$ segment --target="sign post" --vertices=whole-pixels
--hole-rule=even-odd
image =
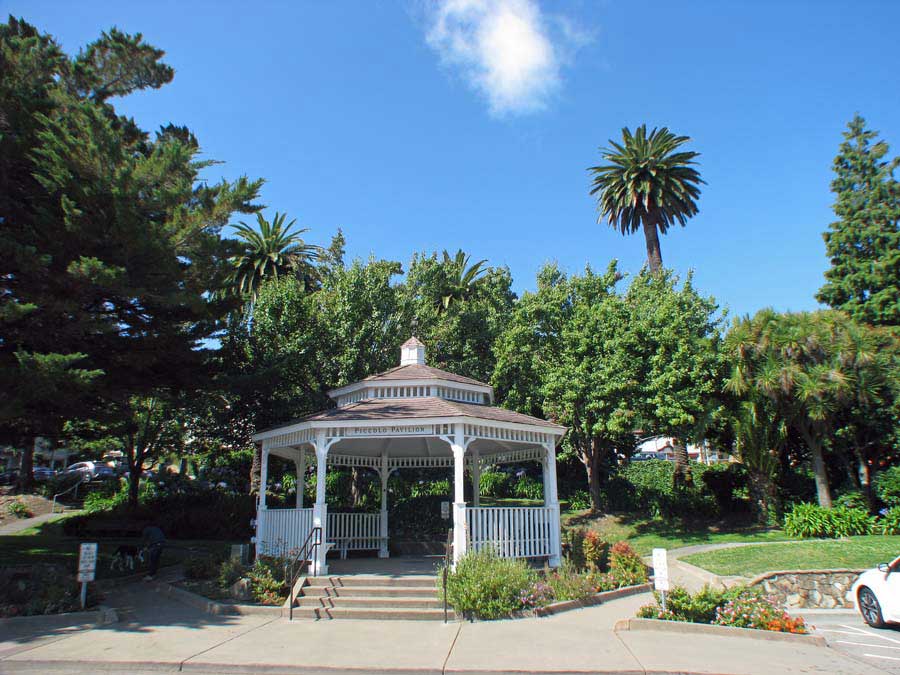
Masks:
[[[663,548],[654,548],[652,552],[652,562],[654,574],[654,589],[660,592],[663,611],[666,611],[666,593],[670,588],[669,584],[667,560],[667,550]]]
[[[81,594],[80,596],[81,608],[84,609],[86,604],[87,582],[94,581],[96,569],[98,550],[98,543],[81,543],[79,553],[79,560],[77,580],[81,583]]]

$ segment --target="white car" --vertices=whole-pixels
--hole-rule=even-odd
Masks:
[[[876,568],[863,572],[854,583],[851,589],[854,602],[858,610],[867,624],[877,628],[883,627],[888,623],[900,623],[900,556],[889,563],[880,563]]]

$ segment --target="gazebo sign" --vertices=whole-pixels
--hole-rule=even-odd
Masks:
[[[404,436],[433,435],[433,425],[418,425],[416,426],[377,426],[353,427],[346,429],[346,436],[363,436],[367,437],[378,436]]]

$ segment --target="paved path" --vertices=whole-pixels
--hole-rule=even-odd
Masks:
[[[66,512],[49,513],[43,514],[29,518],[17,519],[12,520],[6,524],[0,525],[0,536],[15,534],[31,527],[45,523],[73,513],[77,513],[77,511],[64,511]]]
[[[858,612],[854,610],[799,610],[791,610],[792,614],[803,616],[807,623],[814,628],[814,633],[825,637],[832,649],[846,656],[872,665],[889,673],[900,675],[900,627],[894,626],[882,629],[874,629],[865,624]]]
[[[769,675],[773,673],[841,673],[849,675],[870,675],[885,672],[826,648],[742,638],[646,632],[614,632],[615,620],[633,616],[637,608],[651,600],[648,594],[619,599],[602,605],[543,618],[476,623],[342,620],[328,621],[296,621],[260,616],[210,616],[154,591],[154,585],[132,584],[119,590],[113,600],[122,618],[119,623],[91,629],[85,627],[0,635],[0,673],[72,673],[127,672],[131,675],[147,672],[242,673],[259,672],[308,675],[370,672],[418,674],[595,673],[716,673],[724,675]]]

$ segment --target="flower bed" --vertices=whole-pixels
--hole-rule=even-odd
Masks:
[[[604,567],[589,563],[583,568],[568,558],[557,570],[546,569],[539,571],[529,567],[525,561],[500,558],[490,549],[469,553],[458,562],[455,570],[448,574],[447,599],[458,615],[471,619],[493,619],[532,615],[538,610],[554,603],[585,600],[599,593],[643,583],[647,581],[647,569],[637,555],[626,542],[602,546],[591,539],[586,547],[597,554],[591,560],[598,561],[608,561]]]
[[[268,557],[260,557],[251,565],[245,565],[234,559],[221,560],[208,556],[198,556],[187,559],[184,564],[186,579],[179,585],[184,589],[218,602],[238,602],[271,606],[281,606],[289,594],[288,581],[285,576],[285,562],[282,558]]]
[[[800,634],[809,633],[803,619],[791,617],[773,597],[765,595],[758,588],[736,587],[725,590],[715,590],[707,586],[694,594],[681,587],[672,588],[666,595],[666,608],[664,609],[660,593],[655,593],[656,604],[643,606],[636,615],[641,618],[697,623]]]

